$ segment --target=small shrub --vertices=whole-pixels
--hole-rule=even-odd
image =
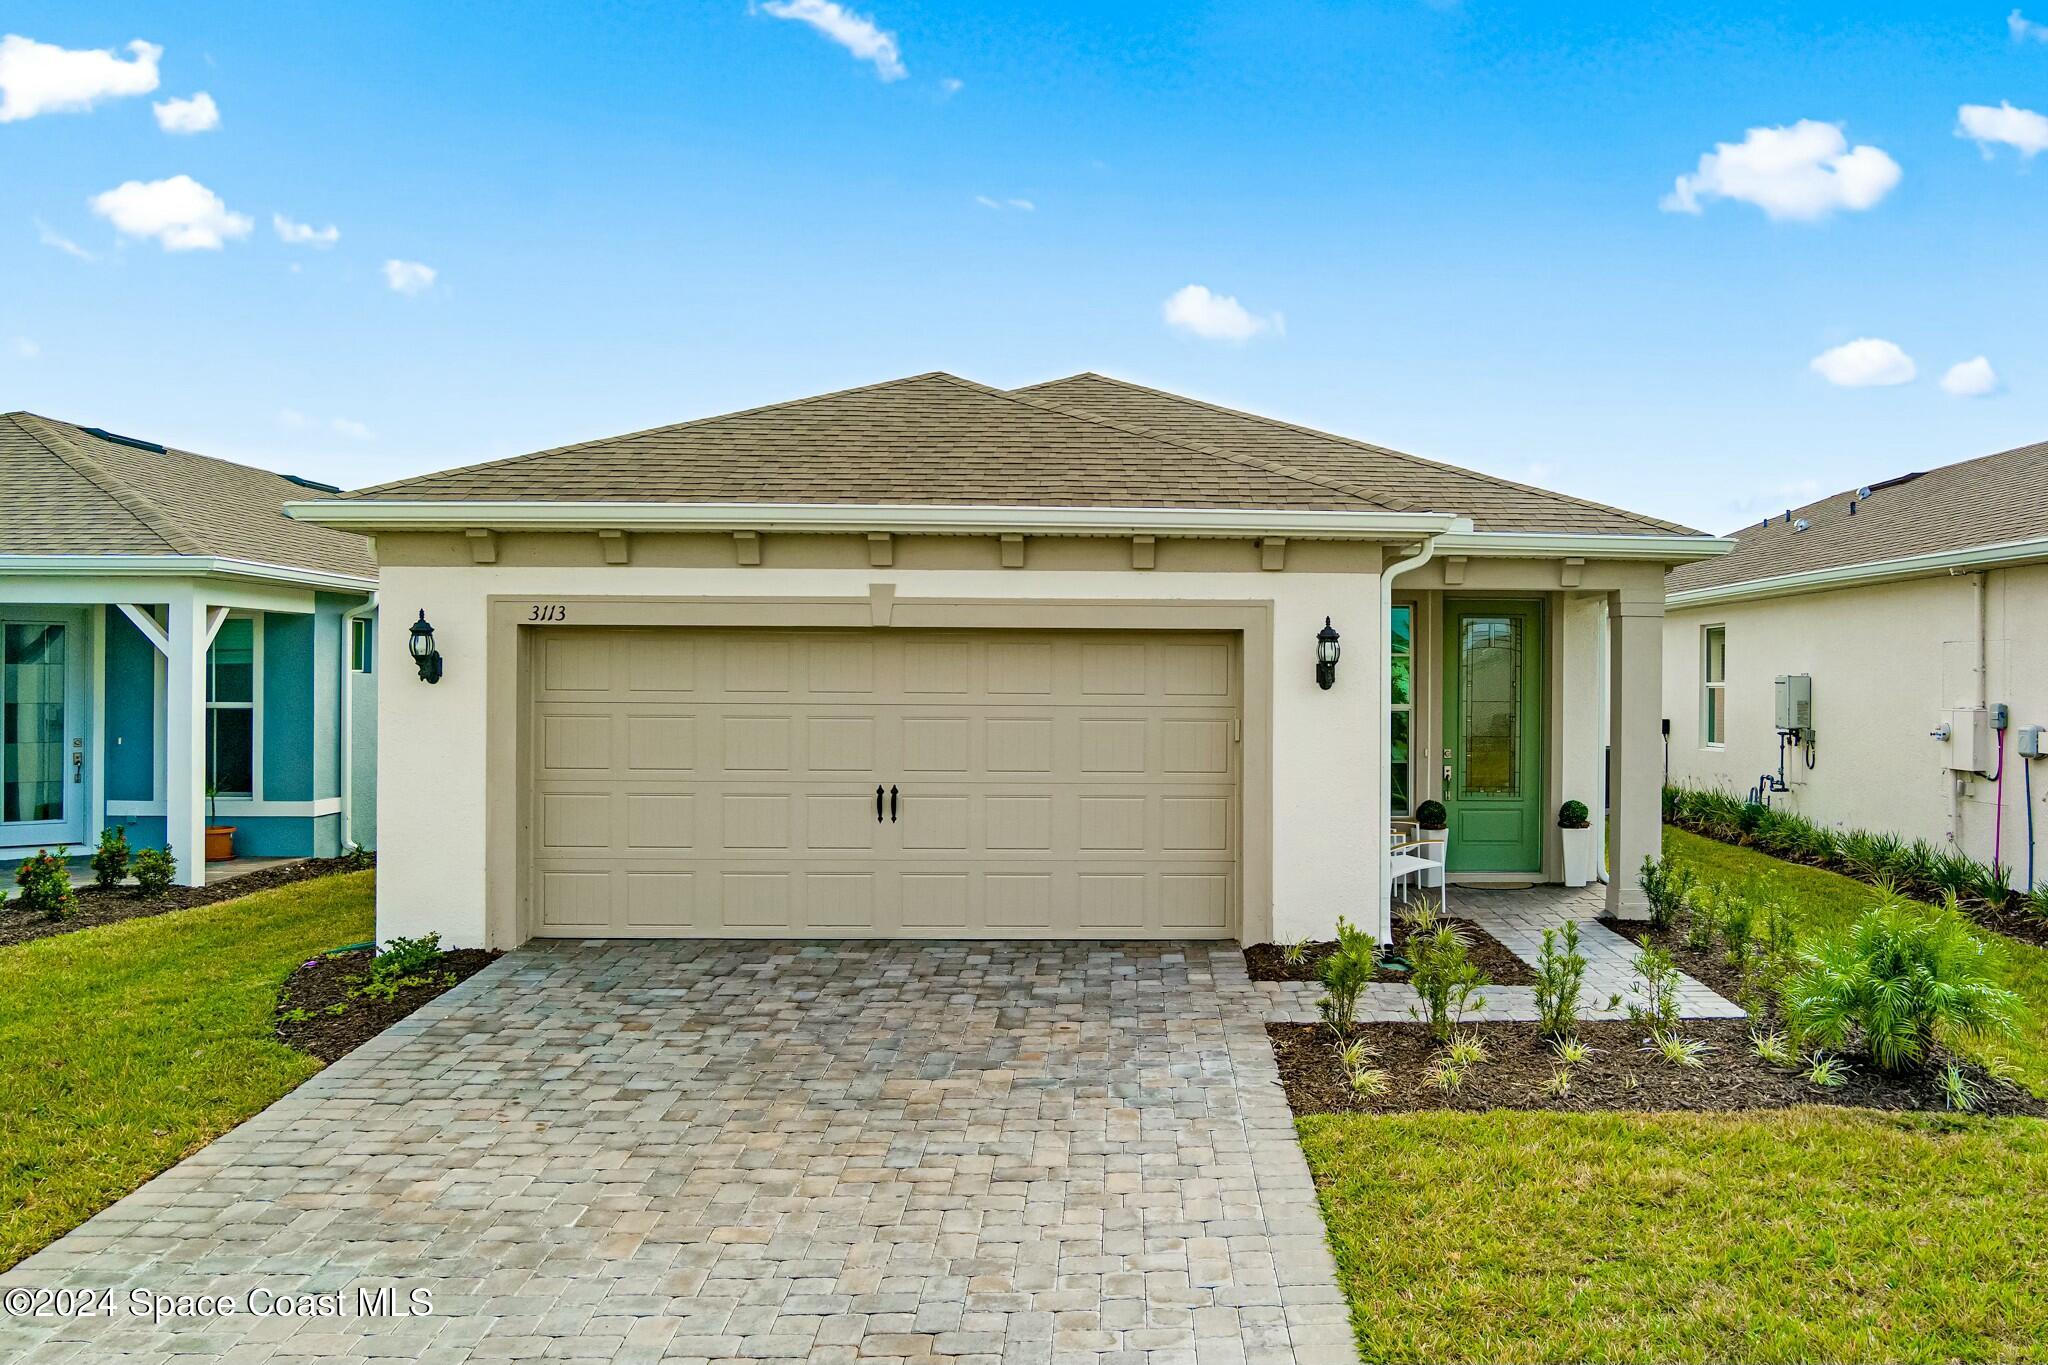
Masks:
[[[1447,810],[1441,802],[1434,800],[1425,800],[1416,807],[1414,819],[1419,828],[1431,830],[1441,830],[1447,828],[1448,822]]]
[[[1940,1084],[1946,1106],[1957,1112],[1971,1112],[1978,1108],[1981,1101],[1981,1089],[1955,1063],[1949,1062],[1940,1073]]]
[[[1387,1071],[1379,1068],[1362,1068],[1349,1074],[1349,1081],[1355,1093],[1364,1098],[1379,1098],[1385,1096],[1390,1088],[1390,1080]]]
[[[2026,910],[2037,917],[2048,919],[2048,884],[2043,884],[2027,894],[2022,904]]]
[[[344,847],[337,858],[343,870],[352,871],[364,870],[375,867],[375,855],[373,850],[367,849],[360,844],[350,843]]]
[[[1772,1066],[1787,1067],[1794,1065],[1797,1060],[1796,1050],[1781,1032],[1751,1030],[1750,1039],[1753,1053],[1759,1059]]]
[[[1578,1007],[1587,961],[1580,951],[1580,935],[1575,921],[1566,920],[1560,941],[1559,930],[1544,928],[1542,947],[1537,964],[1535,992],[1536,1006],[1542,1031],[1548,1037],[1559,1039],[1569,1034],[1577,1021]]]
[[[1807,1057],[1805,1078],[1810,1084],[1827,1089],[1838,1088],[1845,1084],[1850,1074],[1850,1068],[1838,1058],[1825,1053],[1814,1053]]]
[[[373,960],[367,977],[350,992],[359,997],[387,1000],[394,998],[401,989],[434,983],[435,977],[427,970],[440,958],[439,935],[435,932],[418,938],[394,937],[386,941],[384,948]]]
[[[1447,1056],[1438,1056],[1424,1075],[1427,1082],[1447,1095],[1457,1092],[1466,1076],[1466,1068],[1455,1063]]]
[[[1688,948],[1702,952],[1710,950],[1719,936],[1719,916],[1725,893],[1715,888],[1708,887],[1699,889],[1693,899],[1690,917],[1687,921],[1684,942]]]
[[[1656,1054],[1669,1064],[1685,1069],[1699,1069],[1705,1067],[1705,1056],[1711,1046],[1700,1040],[1688,1038],[1673,1032],[1654,1032],[1642,1045],[1644,1051]]]
[[[1467,1067],[1483,1063],[1490,1058],[1482,1040],[1475,1035],[1467,1034],[1453,1038],[1447,1050],[1447,1055],[1456,1066]]]
[[[1574,1037],[1553,1039],[1552,1050],[1559,1062],[1567,1066],[1581,1065],[1590,1059],[1592,1048],[1581,1040]]]
[[[1577,800],[1568,800],[1561,804],[1558,815],[1558,826],[1563,829],[1587,829],[1590,825],[1590,813],[1585,803]]]
[[[15,881],[21,891],[14,904],[20,911],[56,919],[68,917],[77,907],[67,868],[66,851],[61,845],[55,853],[43,849],[23,860],[15,873]]]
[[[1688,906],[1697,888],[1697,878],[1690,868],[1666,858],[1646,857],[1639,872],[1639,883],[1647,899],[1651,925],[1659,930],[1668,929]]]
[[[1379,1053],[1363,1038],[1352,1041],[1339,1049],[1338,1055],[1340,1063],[1348,1073],[1357,1071],[1363,1068],[1367,1062],[1376,1058]]]
[[[1562,1099],[1569,1097],[1571,1086],[1571,1073],[1568,1067],[1559,1067],[1554,1070],[1544,1084],[1544,1092],[1552,1098]]]
[[[1865,912],[1847,934],[1828,938],[1785,987],[1785,1004],[1802,1032],[1832,1050],[1848,1046],[1853,1032],[1860,1035],[1864,1049],[1881,1069],[1896,1070],[1923,1059],[1933,1043],[2013,1033],[2021,1005],[2018,995],[1993,983],[1985,972],[1986,947],[1952,909],[1929,916],[1894,894]]]
[[[1456,926],[1443,922],[1426,933],[1412,933],[1407,945],[1412,962],[1411,983],[1421,1002],[1418,1016],[1425,1020],[1431,1037],[1438,1042],[1447,1042],[1468,1009],[1482,1007],[1485,1000],[1477,992],[1489,982],[1483,972],[1468,960],[1468,944]]]
[[[1285,945],[1282,950],[1282,961],[1289,966],[1299,966],[1306,962],[1313,949],[1313,941],[1305,935],[1303,938]]]
[[[96,884],[103,889],[111,889],[123,881],[129,874],[132,854],[124,826],[106,826],[102,831],[91,862]]]
[[[1632,963],[1637,977],[1631,984],[1627,1012],[1630,1021],[1649,1028],[1653,1034],[1673,1030],[1679,1022],[1677,995],[1680,974],[1670,956],[1654,947],[1646,935],[1639,940],[1640,951]]]
[[[1717,928],[1731,966],[1741,966],[1748,958],[1755,925],[1757,906],[1741,894],[1724,897],[1717,916]]]
[[[177,859],[168,848],[144,848],[134,853],[132,860],[132,871],[137,884],[137,894],[145,898],[159,896],[167,892],[175,882],[177,873]]]
[[[1977,864],[1969,893],[1988,907],[1997,908],[2004,905],[2010,893],[2011,869],[2004,866]]]
[[[1347,1037],[1355,1026],[1358,999],[1371,980],[1378,964],[1379,947],[1372,937],[1339,917],[1336,948],[1320,964],[1318,975],[1326,994],[1317,1002],[1325,1024],[1340,1037]]]

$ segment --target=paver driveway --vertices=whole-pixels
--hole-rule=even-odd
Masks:
[[[0,1284],[116,1289],[114,1316],[0,1323],[0,1358],[90,1361],[187,1353],[226,1359],[922,1360],[1167,1365],[1335,1365],[1357,1359],[1313,1195],[1241,956],[1232,945],[634,943],[539,946],[513,954],[9,1273]],[[156,1326],[130,1315],[127,1291],[292,1295],[339,1291],[351,1311],[362,1287],[431,1290],[431,1315],[178,1319]]]

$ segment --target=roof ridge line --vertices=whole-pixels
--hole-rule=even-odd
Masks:
[[[167,548],[182,555],[203,555],[209,552],[161,514],[151,502],[116,476],[76,442],[62,423],[26,411],[15,419],[50,453],[123,507],[146,529],[163,541]]]
[[[936,377],[1023,405],[1100,425],[1127,434],[1136,435],[1231,463],[1345,493],[1378,510],[1401,512],[1417,510],[1412,502],[1367,492],[1362,487],[1261,457],[1230,452],[1170,434],[1130,424],[1010,390],[999,389],[942,372],[935,372]]]
[[[1079,378],[1090,378],[1109,384],[1191,404],[1236,417],[1368,450],[1380,455],[1437,470],[1488,481],[1525,492],[1558,499],[1621,516],[1677,534],[1694,534],[1688,528],[1627,509],[1437,460],[1263,414],[1235,408],[1092,371],[1086,371],[1025,387],[1031,390]]]
[[[556,455],[601,442],[623,442],[659,433],[689,428],[716,421],[749,416],[774,409],[802,406],[821,401],[931,378],[958,379],[942,371],[928,371],[884,381],[848,387],[795,399],[781,400],[670,423],[664,423],[619,434],[590,437],[523,454],[483,460],[422,475],[409,476],[346,492],[339,496],[349,499],[363,498],[426,477],[439,478],[520,464]]]

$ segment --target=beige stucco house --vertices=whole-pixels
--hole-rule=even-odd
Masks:
[[[2048,446],[2038,444],[1844,491],[1737,531],[1732,554],[1675,568],[1669,577],[1664,677],[1672,781],[1761,796],[1837,827],[1952,842],[1977,859],[2010,867],[2015,885],[2027,886],[2031,826],[2048,826],[2048,809],[2037,809],[2030,827],[2026,797],[2040,725],[2048,724]],[[1794,692],[1810,691],[1810,717],[1779,716],[1777,679]]]
[[[438,682],[387,669],[380,683],[380,935],[438,930],[449,943],[509,946],[535,936],[807,936],[1278,938],[1328,934],[1339,914],[1386,931],[1385,848],[1389,817],[1430,796],[1450,806],[1453,876],[1523,882],[1561,877],[1557,805],[1612,794],[1610,840],[1619,867],[1657,848],[1664,573],[1727,547],[1680,526],[1088,373],[1014,392],[935,373],[464,468],[292,507],[293,516],[375,537],[389,659],[429,626]],[[1319,686],[1316,649],[1326,622],[1343,638],[1332,686]],[[1632,877],[1609,900],[1632,911]]]

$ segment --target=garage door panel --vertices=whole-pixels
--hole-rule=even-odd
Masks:
[[[1223,936],[1235,927],[1237,884],[1237,647],[1226,637],[1038,632],[564,631],[545,634],[535,657],[529,907],[539,934],[1046,937]],[[876,787],[897,789],[894,817],[876,818]]]

